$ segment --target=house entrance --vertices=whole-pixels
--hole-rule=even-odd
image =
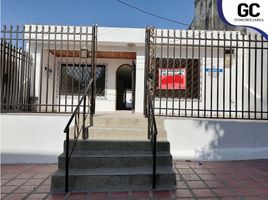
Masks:
[[[132,77],[133,68],[131,65],[125,64],[123,65],[122,65],[117,69],[116,76],[116,110],[131,110],[133,107],[133,82]]]

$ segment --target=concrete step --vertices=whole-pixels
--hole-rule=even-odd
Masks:
[[[90,152],[88,151],[96,152],[100,152],[101,154],[110,151],[122,153],[125,152],[135,152],[137,153],[146,151],[149,152],[151,151],[151,145],[150,141],[132,141],[128,140],[122,141],[114,141],[104,140],[100,141],[88,140],[78,140],[75,147],[75,151],[85,151]],[[157,152],[170,152],[170,143],[167,141],[161,141],[157,142]],[[70,148],[74,145],[74,141],[70,139]]]
[[[143,128],[113,128],[95,127],[96,126],[89,128],[89,139],[92,140],[131,140],[142,141],[147,140],[147,129]],[[158,132],[158,140],[162,141],[166,140],[166,134],[160,130]]]
[[[118,115],[117,117],[111,116],[100,116],[96,115],[98,116],[94,116],[94,126],[97,127],[103,127],[107,128],[107,127],[111,128],[115,127],[113,128],[147,128],[148,120],[148,119],[143,116],[135,117],[124,116],[124,115],[120,117]],[[158,129],[164,129],[164,126],[163,119],[159,118],[156,118],[156,121]]]
[[[71,191],[112,191],[133,190],[131,191],[140,190],[150,190],[152,187],[152,167],[140,167],[138,168],[131,168],[109,169],[101,168],[86,170],[77,170],[71,169],[69,179],[69,188],[71,188]],[[171,167],[157,167],[157,189],[167,189],[171,190],[176,188],[176,180],[174,172]],[[65,170],[59,170],[54,174],[52,175],[51,192],[60,192],[64,191],[64,176]]]
[[[145,128],[147,125],[147,120],[146,118],[142,116],[138,118],[124,117],[114,117],[108,116],[110,117],[100,116],[95,116],[94,119],[94,126],[99,127],[113,127],[118,128],[116,127],[127,128]]]
[[[145,128],[111,128],[95,127],[96,126],[89,128],[89,139],[94,140],[137,140],[146,140],[147,138],[147,132]]]
[[[100,140],[123,141],[127,140],[138,141],[144,141],[148,140],[147,137],[147,129],[143,128],[112,128],[96,127],[94,126],[89,128],[89,136],[88,140]],[[160,141],[167,141],[166,132],[165,130],[158,129],[158,135],[157,140]],[[82,139],[82,132],[79,137],[79,139]],[[71,129],[71,133],[72,135],[73,133],[73,129]],[[72,138],[74,137],[71,135],[71,139]]]
[[[123,141],[99,140],[78,140],[71,159],[70,162],[70,166],[69,187],[70,191],[98,191],[147,190],[151,190],[152,186],[152,154],[151,143],[146,138],[146,141],[137,141],[127,140]],[[157,189],[175,189],[176,180],[174,172],[172,168],[172,157],[170,154],[170,144],[166,141],[158,141],[157,146]],[[58,164],[59,168],[57,172],[51,176],[51,192],[60,192],[64,191],[65,171],[65,152],[59,158]],[[70,140],[70,150],[74,144],[74,140]],[[125,129],[126,133],[129,130]]]
[[[118,168],[137,167],[149,167],[153,165],[152,153],[151,151],[143,152],[135,153],[137,152],[112,152],[114,151],[106,152],[87,152],[75,152],[73,153],[69,163],[70,168],[75,169],[81,169],[104,168],[112,168],[116,169]],[[169,152],[160,152],[157,154],[157,158],[156,162],[157,166],[163,166],[172,167],[172,157]],[[61,170],[65,168],[65,154],[62,154],[58,160],[58,166]]]
[[[147,129],[148,119],[142,115],[130,114],[115,115],[107,113],[99,114],[94,115],[93,124],[90,128],[89,117],[86,121],[86,126],[89,127],[89,139],[92,140],[135,140],[142,141],[147,140]],[[164,127],[164,120],[161,118],[156,118],[156,120],[158,131],[158,141],[167,141],[166,131]],[[74,131],[74,127],[71,127],[70,132],[72,137]],[[80,118],[80,124],[82,124],[82,115]],[[82,134],[80,134],[80,139],[82,139]]]

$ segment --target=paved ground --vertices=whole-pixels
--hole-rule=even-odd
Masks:
[[[113,199],[160,199],[164,200],[175,199],[226,199],[230,199],[234,200],[239,199],[251,200],[260,199],[268,199],[268,160],[256,160],[252,161],[218,162],[204,162],[201,166],[196,162],[189,162],[175,161],[174,165],[177,175],[177,191],[137,192],[132,192],[124,191],[120,192],[88,193],[50,194],[50,176],[57,168],[56,164],[37,165],[33,164],[27,165],[1,165],[1,199],[6,200],[35,199],[58,200],[62,199],[79,200],[88,199],[92,200]]]

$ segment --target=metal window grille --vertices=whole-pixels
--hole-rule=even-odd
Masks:
[[[91,65],[77,64],[62,64],[61,68],[60,83],[60,88],[59,95],[82,95],[91,78],[92,69],[91,71]],[[96,70],[96,93],[97,97],[100,96],[105,96],[105,91],[106,75],[105,70],[106,72],[106,66],[104,65],[97,65]]]

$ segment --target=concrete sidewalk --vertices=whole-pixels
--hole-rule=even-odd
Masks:
[[[6,200],[34,199],[59,200],[61,199],[78,200],[88,199],[93,200],[116,199],[124,200],[127,199],[138,199],[142,200],[153,199],[165,200],[178,199],[202,199],[206,200],[213,199],[230,199],[234,200],[239,199],[251,200],[260,199],[268,199],[268,160],[254,160],[250,161],[238,161],[216,162],[205,162],[200,165],[196,162],[174,161],[174,167],[176,171],[177,187],[177,191],[165,191],[131,192],[127,191],[94,193],[90,192],[82,193],[54,194],[50,194],[50,175],[57,170],[57,164],[13,164],[9,165],[5,164],[1,165],[1,199]]]

